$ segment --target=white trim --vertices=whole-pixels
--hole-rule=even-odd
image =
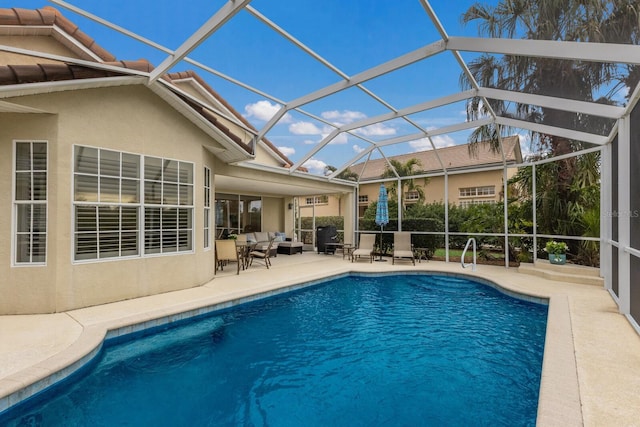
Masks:
[[[12,187],[11,192],[11,224],[10,263],[11,267],[42,267],[47,266],[49,247],[50,234],[49,217],[49,195],[50,163],[49,140],[42,140],[14,139],[12,142],[12,179],[11,183]],[[46,144],[46,179],[45,186],[46,196],[44,201],[39,201],[36,203],[32,200],[21,203],[17,203],[16,198],[16,176],[17,172],[16,167],[17,146],[22,143],[29,143],[32,149],[34,143],[42,143]],[[45,233],[44,262],[35,262],[31,261],[33,257],[30,246],[29,262],[17,262],[17,216],[17,207],[19,204],[45,204]],[[31,161],[34,155],[31,149]],[[33,164],[30,170],[33,173]],[[28,234],[33,235],[33,230]]]
[[[205,231],[204,236],[206,240],[203,245],[204,250],[208,251],[212,249],[212,235],[211,231],[212,219],[212,214],[216,210],[212,208],[212,203],[214,199],[212,190],[213,186],[213,176],[211,168],[203,165],[203,185],[204,193],[203,208],[203,231]],[[204,214],[206,212],[208,212],[208,216]],[[206,205],[208,200],[208,206]]]
[[[618,175],[618,212],[630,212],[630,157],[631,155],[630,144],[631,121],[630,116],[623,116],[619,121],[618,148],[618,163],[617,167]],[[618,255],[618,285],[619,309],[622,314],[629,315],[631,307],[630,253],[625,250],[619,250]],[[618,239],[619,247],[624,249],[630,246],[630,217],[626,215],[622,215],[618,217]]]
[[[215,32],[225,24],[229,20],[249,4],[251,0],[229,0],[212,16],[181,45],[172,53],[168,55],[157,68],[152,71],[149,77],[149,85],[157,80],[166,72],[179,62],[200,44],[207,39],[207,37]]]
[[[72,159],[71,178],[71,226],[70,233],[72,237],[70,247],[72,264],[86,264],[102,262],[120,261],[130,259],[138,259],[152,257],[195,254],[196,250],[195,232],[197,227],[195,221],[197,172],[195,169],[196,163],[192,161],[176,159],[114,149],[110,148],[93,146],[82,144],[73,144],[71,152]],[[176,240],[176,251],[155,253],[145,253],[145,208],[163,206],[145,204],[144,198],[145,192],[145,156],[160,159],[161,161],[168,160],[191,165],[192,171],[191,193],[192,205],[167,205],[167,207],[190,210],[190,235],[191,249],[183,251],[179,250],[179,244]],[[128,154],[138,156],[139,174],[138,180],[139,186],[139,198],[137,203],[124,204],[120,199],[117,203],[111,202],[92,201],[84,202],[75,200],[75,181],[76,177],[75,158],[76,147],[84,147],[99,150],[111,151],[119,153],[121,159],[123,154]],[[114,206],[136,208],[138,213],[137,218],[138,222],[136,231],[137,235],[137,254],[100,258],[98,246],[97,251],[98,258],[86,259],[76,259],[76,227],[75,212],[77,206]],[[180,182],[177,180],[178,196]],[[118,178],[122,180],[122,169]],[[100,176],[97,170],[95,176]],[[180,231],[176,227],[176,232]]]
[[[612,189],[612,175],[613,171],[612,166],[612,143],[605,146],[601,152],[601,176],[600,191],[600,210],[601,214],[600,225],[600,276],[604,278],[605,288],[611,291],[612,287],[612,280],[611,255],[612,247],[609,242],[612,235],[612,219],[609,215],[603,214],[610,211],[612,207],[612,199],[611,195]]]
[[[446,49],[451,50],[512,55],[580,61],[596,62],[600,63],[607,62],[627,64],[640,64],[640,46],[628,44],[543,40],[494,38],[450,37],[447,41]]]
[[[624,251],[635,257],[640,258],[640,250],[630,247],[626,247],[625,246]]]

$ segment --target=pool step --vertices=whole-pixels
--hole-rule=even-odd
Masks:
[[[604,279],[600,276],[600,269],[596,268],[570,264],[560,265],[550,264],[548,260],[538,260],[533,264],[529,264],[521,263],[518,269],[520,273],[533,275],[547,279],[566,282],[597,286],[604,286]]]

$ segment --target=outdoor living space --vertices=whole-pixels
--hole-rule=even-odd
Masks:
[[[216,278],[200,287],[54,314],[0,317],[3,342],[0,350],[0,410],[35,390],[30,384],[42,386],[50,383],[47,377],[61,378],[55,374],[71,365],[76,369],[96,352],[108,330],[111,336],[130,332],[142,325],[146,327],[194,315],[205,307],[214,305],[229,306],[263,296],[297,288],[301,284],[351,272],[386,272],[420,271],[453,274],[463,274],[492,281],[512,292],[550,299],[549,312],[538,416],[538,426],[573,426],[636,425],[640,415],[637,391],[640,387],[640,338],[623,315],[618,313],[615,304],[607,291],[597,286],[553,281],[518,273],[516,269],[482,265],[474,272],[462,269],[459,263],[427,262],[411,265],[393,265],[389,262],[360,263],[352,264],[339,255],[329,256],[307,252],[297,256],[279,256],[267,274],[263,268],[253,266],[237,277],[233,269],[224,269]],[[609,356],[615,351],[615,359]]]
[[[70,376],[99,355],[106,340],[308,286],[351,273],[431,272],[466,276],[528,301],[549,303],[537,420],[537,426],[640,426],[640,48],[639,1],[532,1],[528,8],[514,8],[510,0],[469,3],[422,0],[379,2],[302,1],[293,8],[284,0],[196,1],[180,4],[180,20],[168,3],[124,2],[119,6],[87,0],[21,0],[0,10],[0,413]],[[492,365],[513,367],[514,356],[497,362],[493,345],[486,346]],[[417,344],[408,338],[399,344],[410,353],[400,363],[416,357]],[[289,416],[290,399],[271,406]],[[461,360],[437,346],[439,359]],[[478,357],[464,346],[464,356],[477,366]],[[487,408],[486,382],[477,394]],[[157,392],[174,399],[174,385]],[[390,333],[408,329],[393,321]],[[252,339],[244,354],[257,353]],[[525,347],[533,348],[531,335],[525,335]],[[335,411],[330,423],[345,418]],[[393,237],[405,235],[404,248]],[[511,373],[499,377],[516,383]]]

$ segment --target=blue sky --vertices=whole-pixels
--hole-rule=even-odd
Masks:
[[[251,6],[347,75],[353,75],[439,40],[439,34],[418,0],[368,1],[318,0],[253,0]],[[339,76],[286,40],[246,11],[242,11],[187,56],[274,97],[269,100],[187,63],[180,63],[173,71],[193,69],[260,130],[280,105],[274,100],[286,102],[341,80]],[[198,0],[178,3],[162,0],[112,0],[97,2],[93,0],[71,0],[67,3],[76,6],[170,49],[174,50],[226,2],[219,0]],[[446,52],[363,84],[366,88],[395,108],[399,109],[458,92],[460,71],[450,52]],[[41,0],[21,0],[14,2],[2,0],[3,7],[37,8],[49,5],[57,8],[99,44],[120,59],[132,60],[143,58],[158,66],[164,58],[164,53],[119,34],[52,3]],[[295,162],[301,158],[331,131],[331,127],[304,114],[291,111],[266,136]],[[359,89],[351,89],[304,106],[304,111],[335,124],[344,124],[389,112],[387,108]],[[304,164],[314,173],[321,173],[326,165],[340,166],[371,143],[354,136],[342,135]],[[474,2],[465,0],[430,2],[447,32],[450,36],[477,35],[476,25],[461,26],[460,15]],[[412,116],[412,121],[426,129],[438,128],[465,120],[464,103],[458,103]],[[394,120],[360,130],[357,135],[375,141],[418,132],[416,128],[401,120]],[[427,141],[419,140],[383,148],[386,156],[431,148]],[[434,138],[437,147],[465,143],[469,132],[460,132]],[[472,55],[462,55],[468,61]]]

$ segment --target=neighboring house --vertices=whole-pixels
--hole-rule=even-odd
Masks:
[[[153,82],[148,77],[154,66],[145,61],[118,61],[52,7],[37,10],[0,9],[0,118],[0,276],[0,314],[51,313],[198,286],[214,278],[214,240],[217,234],[236,230],[293,231],[294,213],[289,208],[295,197],[307,194],[342,194],[355,205],[353,186],[316,180],[303,172],[290,174],[285,167],[293,163],[265,138],[255,143],[256,130],[194,72],[171,73]]]
[[[401,165],[413,158],[420,160],[421,167],[415,169],[415,176],[431,175],[426,183],[424,178],[414,178],[414,183],[422,187],[425,197],[424,203],[445,203],[445,181],[442,165],[446,169],[448,176],[448,203],[464,207],[474,204],[495,203],[502,201],[503,187],[503,162],[501,153],[492,151],[488,143],[482,142],[477,145],[477,149],[472,155],[466,144],[437,149],[437,158],[435,151],[431,150],[387,157],[391,160],[397,160]],[[360,177],[358,196],[358,216],[362,217],[370,203],[377,201],[382,176],[387,166],[387,159],[373,159],[366,162],[358,163],[349,168]],[[522,155],[518,135],[502,138],[506,165],[522,164]],[[337,198],[329,196],[320,203],[316,199],[315,216],[328,215],[338,215],[339,205]],[[414,191],[405,193],[405,204],[416,203],[419,199],[419,193]],[[507,179],[516,174],[517,168],[508,168]],[[309,196],[301,200],[300,205],[310,204],[313,198]],[[310,216],[310,210],[302,211],[303,216]],[[472,172],[466,169],[486,169]],[[387,187],[392,183],[398,180],[387,182]]]
[[[397,156],[389,157],[403,164],[412,158],[420,160],[420,171],[415,175],[438,174],[429,178],[426,184],[424,178],[415,178],[414,183],[422,187],[425,197],[425,203],[445,202],[445,179],[442,172],[443,165],[448,174],[448,203],[464,207],[474,204],[495,203],[502,200],[503,188],[503,162],[501,153],[492,151],[488,143],[482,142],[477,145],[477,150],[471,154],[466,144],[437,149],[438,158],[433,150],[410,153]],[[376,159],[354,165],[350,169],[360,175],[359,197],[359,216],[361,216],[369,202],[377,201],[380,183],[366,183],[366,181],[380,179],[385,170],[387,163],[385,159]],[[522,163],[522,155],[518,135],[502,138],[505,161],[507,165]],[[418,202],[418,192],[410,192],[405,195],[405,204]],[[507,179],[517,172],[517,168],[510,168]],[[479,169],[484,168],[490,169],[495,166],[495,170],[466,171],[471,168]]]

